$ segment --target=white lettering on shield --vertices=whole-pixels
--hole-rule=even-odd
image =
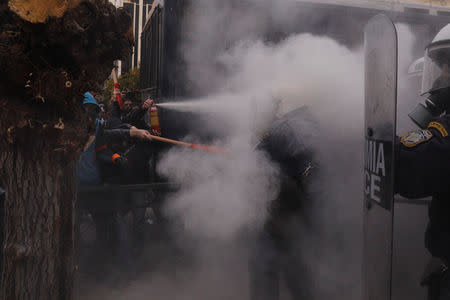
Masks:
[[[365,175],[364,173],[365,181],[365,186],[364,190],[367,197],[370,197],[373,201],[381,202],[382,186],[381,188],[382,178],[386,176],[386,168],[385,161],[384,144],[380,142],[366,140],[365,151]]]

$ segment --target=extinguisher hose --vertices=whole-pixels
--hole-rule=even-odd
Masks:
[[[188,143],[171,139],[161,137],[153,135],[151,135],[151,139],[155,140],[176,145],[187,147],[204,151],[208,152],[212,152],[226,155],[230,154],[229,151],[218,147],[213,146],[201,145],[192,143]]]

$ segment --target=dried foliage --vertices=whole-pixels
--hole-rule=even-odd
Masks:
[[[111,72],[113,61],[128,56],[133,43],[131,32],[131,17],[123,9],[117,9],[106,0],[82,0],[74,7],[68,7],[60,17],[48,17],[45,23],[34,23],[27,21],[10,9],[11,5],[4,0],[0,1],[0,142],[17,143],[21,145],[32,144],[31,138],[45,138],[52,149],[61,149],[77,153],[86,132],[80,105],[83,93],[90,90],[100,91],[104,82]],[[43,6],[57,2],[57,0],[41,0],[37,2],[31,1],[17,1],[32,8],[38,3]]]
[[[65,11],[78,5],[81,0],[49,0],[45,1],[39,0],[9,0],[9,5],[10,9],[19,15],[24,19],[30,22],[36,23],[39,22],[44,22],[50,17],[61,17]]]

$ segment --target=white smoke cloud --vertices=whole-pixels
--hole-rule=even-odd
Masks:
[[[223,70],[219,78],[223,84],[202,101],[211,105],[203,105],[203,109],[229,121],[232,125],[227,132],[237,142],[223,145],[234,151],[237,144],[251,149],[253,134],[263,132],[268,122],[276,100],[281,100],[281,114],[302,105],[309,106],[318,121],[321,137],[315,141],[322,176],[315,184],[316,197],[310,214],[314,221],[314,229],[311,233],[300,231],[299,243],[303,244],[301,255],[314,271],[313,280],[323,283],[322,288],[314,291],[317,298],[358,299],[360,294],[362,239],[362,180],[361,173],[363,157],[363,125],[364,81],[362,49],[351,50],[330,39],[304,34],[290,36],[276,45],[251,38],[239,42],[233,47],[217,54],[214,60]],[[255,193],[231,193],[241,197],[241,201],[227,202],[215,193],[217,182],[225,189],[234,190],[236,182],[247,184],[241,175],[252,173],[255,166],[252,152],[245,154],[245,159],[239,160],[240,170],[232,182],[226,174],[234,169],[227,166],[219,167],[225,172],[213,175],[193,189],[175,199],[175,203],[185,203],[184,196],[191,200],[189,210],[201,215],[208,214],[204,201],[210,201],[211,195],[219,199],[221,209],[226,213],[242,205],[241,214],[232,216],[233,226],[214,218],[203,218],[201,226],[197,226],[193,233],[211,236],[223,236],[223,231],[237,233],[238,223],[244,227],[254,220],[251,214],[244,214],[253,210],[258,211],[274,196],[266,197],[258,202],[250,201]],[[397,24],[399,40],[399,129],[412,128],[407,114],[418,101],[409,93],[418,89],[409,83],[406,71],[413,60],[412,54],[416,38],[407,25]],[[249,183],[248,191],[256,188],[264,194],[274,190]],[[187,159],[186,164],[177,162],[174,166],[181,166],[187,170],[194,168]],[[181,216],[190,218],[194,215],[184,208],[179,211]],[[170,155],[179,156],[172,152],[166,159],[177,161]],[[238,191],[245,191],[246,187],[240,186]],[[347,275],[343,277],[342,270],[347,270]],[[209,164],[206,159],[206,169]]]
[[[249,43],[242,43],[221,57],[221,61],[226,67],[231,76],[227,81],[225,89],[244,92],[256,96],[265,95],[274,99],[282,100],[281,112],[284,113],[302,105],[307,105],[317,112],[322,121],[332,120],[329,125],[334,125],[338,118],[351,125],[345,114],[361,108],[362,99],[361,95],[363,83],[361,54],[352,52],[347,48],[328,38],[315,37],[308,34],[291,36],[277,45],[264,44],[260,41]],[[353,117],[362,120],[362,116],[353,115]],[[346,111],[336,111],[339,106]],[[346,126],[346,130],[355,126]]]
[[[310,232],[298,229],[303,258],[312,270],[313,281],[318,283],[314,292],[316,299],[359,299],[361,282],[362,210],[363,126],[364,82],[362,49],[350,50],[332,39],[305,34],[293,34],[275,44],[265,41],[261,37],[272,23],[291,24],[296,14],[279,3],[267,0],[250,13],[236,6],[239,1],[199,1],[191,8],[190,17],[185,23],[186,31],[184,50],[190,86],[204,97],[181,105],[171,104],[173,109],[184,111],[195,110],[211,117],[207,125],[228,136],[216,144],[233,153],[227,156],[177,148],[173,148],[163,156],[157,170],[171,180],[181,184],[181,189],[167,200],[166,213],[186,226],[178,237],[181,242],[194,244],[196,263],[187,280],[172,280],[161,274],[152,277],[152,281],[140,284],[126,295],[136,295],[136,290],[145,291],[135,299],[145,298],[146,293],[160,299],[248,299],[248,284],[246,260],[250,240],[239,238],[247,229],[259,229],[267,216],[266,206],[276,197],[279,188],[278,167],[262,152],[254,151],[255,145],[272,120],[277,101],[281,99],[280,114],[304,105],[308,106],[318,122],[316,126],[320,133],[319,139],[314,141],[320,168],[320,176],[313,187],[316,192],[310,214],[314,224]],[[401,45],[409,49],[413,40],[408,30],[400,26]],[[408,65],[410,57],[401,56],[400,66]],[[227,128],[219,128],[218,120],[226,120]],[[187,140],[195,141],[195,132]]]
[[[169,199],[169,213],[181,218],[190,234],[203,238],[231,239],[241,230],[248,226],[260,226],[266,216],[266,204],[277,196],[278,184],[277,180],[278,170],[262,152],[253,152],[249,147],[248,143],[243,145],[244,139],[238,139],[239,145],[233,148],[235,152],[231,157],[214,154],[209,154],[187,151],[173,150],[167,154],[159,165],[160,173],[181,184],[181,189],[173,199]]]
[[[229,241],[228,247],[233,248],[236,237],[242,229],[261,225],[268,202],[275,198],[277,191],[276,166],[259,152],[254,152],[255,132],[261,134],[270,124],[270,113],[274,107],[274,101],[281,100],[280,114],[304,105],[308,106],[318,122],[316,128],[309,128],[305,131],[320,129],[320,138],[315,140],[322,176],[314,188],[318,192],[311,212],[316,236],[305,234],[298,241],[307,245],[299,255],[304,256],[314,270],[314,279],[324,281],[329,285],[317,294],[326,297],[341,293],[348,299],[355,299],[359,289],[359,275],[360,257],[362,197],[362,182],[360,172],[362,165],[363,125],[363,71],[361,51],[352,51],[330,39],[301,34],[290,36],[276,45],[253,39],[241,41],[228,50],[218,53],[215,61],[221,65],[226,75],[222,86],[201,101],[202,111],[214,114],[207,126],[215,126],[216,118],[229,120],[230,126],[227,131],[229,138],[221,146],[230,150],[234,154],[229,158],[178,149],[174,148],[164,156],[158,168],[161,173],[182,184],[182,189],[169,200],[168,213],[182,219],[188,226],[188,234],[198,240],[224,239]],[[341,271],[345,268],[352,271],[352,276],[342,276]],[[195,102],[184,105],[183,109],[189,109],[190,105],[200,108]],[[233,273],[229,272],[229,280],[233,282]],[[223,265],[223,272],[227,273],[227,267]],[[300,228],[292,228],[301,232]]]
[[[398,97],[397,130],[397,134],[402,135],[411,130],[412,130],[418,127],[412,122],[408,116],[408,113],[412,111],[418,102],[422,101],[420,95],[421,81],[421,77],[412,77],[408,75],[408,69],[412,62],[420,57],[413,56],[416,39],[409,26],[405,24],[396,24],[398,39]]]

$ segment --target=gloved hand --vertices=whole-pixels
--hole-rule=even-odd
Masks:
[[[128,165],[128,160],[124,157],[121,156],[117,154],[114,154],[113,157],[113,163],[121,169],[127,169],[129,164]]]
[[[147,110],[152,106],[154,105],[154,101],[150,99],[148,99],[143,103],[142,108],[142,109]]]
[[[161,136],[161,132],[158,131],[154,129],[152,129],[152,134],[157,136]]]

